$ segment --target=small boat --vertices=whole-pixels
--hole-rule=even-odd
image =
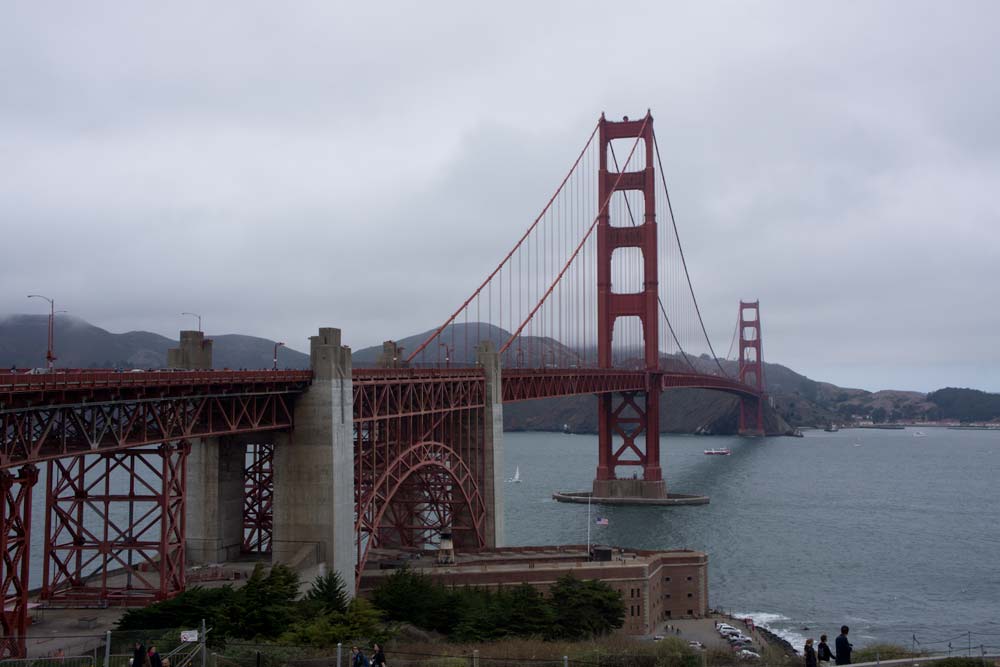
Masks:
[[[826,432],[838,432],[839,428],[834,424],[830,424],[823,430]]]
[[[913,433],[913,437],[926,437],[926,433],[922,431],[917,431]]]
[[[513,483],[520,483],[521,481],[519,469],[519,466],[516,466],[514,476],[506,481]]]
[[[726,456],[731,455],[731,450],[728,448],[715,448],[711,449],[704,450],[704,455],[721,455]]]

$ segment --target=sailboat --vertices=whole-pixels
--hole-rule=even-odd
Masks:
[[[519,469],[519,466],[516,466],[514,476],[506,481],[513,483],[520,483],[521,481]]]

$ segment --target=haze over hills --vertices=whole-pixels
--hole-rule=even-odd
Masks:
[[[968,389],[944,389],[929,394],[895,390],[872,392],[817,382],[779,364],[765,363],[766,388],[774,406],[766,416],[769,432],[782,432],[791,427],[868,420],[876,422],[939,419],[978,421],[1000,420],[1000,395]],[[154,333],[138,331],[114,334],[74,316],[57,316],[55,345],[58,368],[160,368],[166,365],[166,349],[177,346],[177,341]],[[691,389],[664,392],[662,419],[664,432],[734,433],[738,416],[738,399],[719,392]],[[582,396],[511,404],[504,408],[504,422],[507,429],[593,431],[597,428],[592,396]],[[44,366],[47,331],[47,315],[12,315],[0,318],[0,368],[28,368]],[[473,365],[478,341],[491,340],[497,348],[511,336],[507,331],[493,325],[472,323],[449,326],[440,337],[448,347],[435,342],[425,350],[424,363],[444,363],[447,356],[453,365]],[[214,368],[271,368],[274,340],[238,334],[210,335],[213,341]],[[550,338],[521,337],[522,362],[525,367],[540,367],[551,359],[574,359],[577,352]],[[308,354],[283,346],[279,352],[279,368],[308,369]],[[355,367],[376,366],[383,347],[374,345],[352,352]],[[404,356],[415,350],[434,330],[398,339]],[[715,360],[705,355],[688,359],[700,372],[719,373]],[[663,356],[662,367],[679,370],[689,369],[688,362],[676,356]],[[737,362],[721,360],[721,373],[736,376]]]

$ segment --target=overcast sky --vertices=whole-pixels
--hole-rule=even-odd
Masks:
[[[996,41],[1000,4],[991,2],[671,3],[490,3],[292,2],[48,3],[8,2],[0,26],[0,313],[45,312],[29,291],[55,296],[58,307],[114,332],[143,329],[170,335],[194,323],[180,311],[201,312],[208,333],[240,332],[279,339],[300,350],[318,326],[338,326],[355,349],[433,327],[453,310],[496,263],[543,206],[603,110],[612,118],[652,112],[692,277],[717,349],[727,347],[739,298],[761,299],[765,359],[844,386],[930,390],[947,385],[1000,391],[1000,58]]]

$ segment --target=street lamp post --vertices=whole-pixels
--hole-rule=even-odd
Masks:
[[[193,316],[193,317],[197,318],[198,326],[198,331],[201,332],[202,330],[201,319],[202,319],[200,315],[195,313],[189,312],[182,312],[181,315]]]
[[[46,358],[47,365],[47,369],[51,371],[53,369],[56,358],[54,354],[54,319],[55,311],[53,299],[42,295],[30,294],[26,298],[41,298],[49,302],[50,306],[50,312],[48,320],[48,338]]]
[[[277,359],[278,348],[283,346],[286,344],[283,342],[277,342],[274,344],[273,359],[273,370],[277,371],[277,363],[278,357]]]

